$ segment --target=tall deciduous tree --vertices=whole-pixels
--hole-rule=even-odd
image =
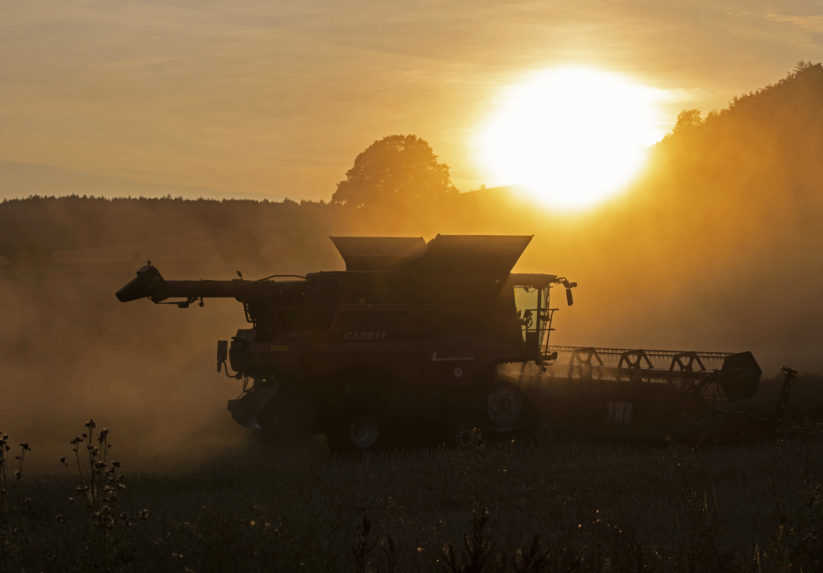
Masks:
[[[414,135],[392,135],[375,142],[356,157],[353,167],[347,171],[345,180],[338,183],[336,192],[332,195],[332,202],[356,207],[369,206],[424,206],[430,202],[436,202],[457,192],[450,179],[449,168],[445,163],[439,163],[429,144],[424,140]]]

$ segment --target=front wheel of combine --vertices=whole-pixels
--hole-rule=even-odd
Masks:
[[[492,430],[498,433],[510,433],[523,428],[527,418],[527,400],[521,389],[515,385],[507,382],[503,382],[495,385],[487,396],[487,411]]]

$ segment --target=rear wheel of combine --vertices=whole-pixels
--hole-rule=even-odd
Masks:
[[[323,425],[329,449],[341,451],[367,451],[381,448],[389,441],[387,433],[389,420],[385,414],[387,394],[391,392],[393,379],[390,372],[365,368],[350,369],[336,374],[330,386],[333,393],[327,401]]]
[[[385,440],[385,425],[379,415],[367,412],[360,412],[339,418],[328,426],[326,432],[328,446],[331,450],[340,451],[367,451],[379,448]]]
[[[355,448],[361,450],[366,450],[374,447],[380,439],[381,435],[381,428],[378,419],[374,416],[357,416],[350,420],[348,427],[348,436],[350,444]]]

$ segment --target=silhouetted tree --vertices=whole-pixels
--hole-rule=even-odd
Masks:
[[[424,140],[414,135],[391,135],[374,143],[357,156],[352,168],[347,171],[345,180],[338,183],[336,192],[332,196],[333,203],[357,207],[380,205],[419,205],[438,200],[457,193],[450,180],[449,167],[444,163],[439,163],[429,144]]]
[[[681,133],[694,128],[700,126],[702,122],[700,109],[690,109],[679,112],[676,124],[673,130],[674,133]]]

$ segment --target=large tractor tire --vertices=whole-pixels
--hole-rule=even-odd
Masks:
[[[357,409],[337,417],[334,421],[328,424],[326,431],[327,441],[329,448],[334,451],[372,451],[380,448],[387,443],[386,428],[385,420],[375,411],[368,409]]]
[[[382,372],[364,372],[358,369],[339,376],[338,387],[344,390],[334,402],[334,412],[330,412],[324,424],[329,449],[337,451],[367,451],[379,449],[388,443],[387,428],[387,418],[383,415],[385,410],[385,394],[390,388],[391,376]]]
[[[508,434],[525,428],[531,416],[530,407],[527,397],[518,386],[509,382],[499,382],[493,386],[487,397],[487,413],[491,431],[498,434]]]

